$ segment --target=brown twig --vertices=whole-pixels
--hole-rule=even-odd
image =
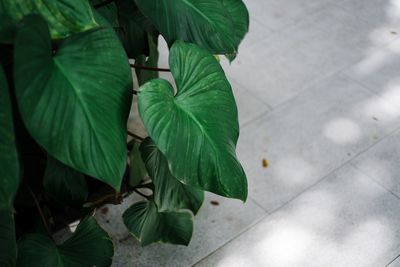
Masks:
[[[133,189],[134,192],[147,199],[149,199],[149,196],[146,195],[142,193],[138,190],[137,189]]]
[[[130,64],[131,67],[136,69],[140,69],[152,71],[167,72],[171,72],[171,70],[166,68],[149,67],[147,66],[140,65]]]
[[[140,141],[142,141],[146,138],[141,137],[134,133],[128,130],[128,132],[127,130],[128,135]]]
[[[113,193],[100,197],[102,198],[96,199],[96,200],[92,202],[88,202],[83,205],[83,207],[88,208],[98,207],[102,206],[106,204],[110,204],[117,205],[122,203],[123,198],[121,194],[117,194]]]

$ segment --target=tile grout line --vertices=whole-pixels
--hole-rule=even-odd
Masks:
[[[344,5],[342,4],[335,1],[335,2],[329,4],[332,6],[334,6],[340,9],[348,15],[353,16],[355,15],[357,19],[358,19],[366,23],[368,23],[369,22],[367,18],[362,15],[356,14],[353,13],[346,9]],[[387,48],[394,42],[399,39],[400,39],[399,35],[398,37],[396,37],[384,44],[377,44],[376,47],[382,49]]]
[[[270,108],[269,112],[273,112],[273,111],[282,107],[283,106],[287,105],[292,102],[303,94],[309,91],[314,87],[326,80],[337,75],[344,74],[344,71],[360,62],[363,57],[359,56],[360,57],[347,64],[344,64],[341,68],[328,73],[318,78],[314,81],[306,85],[297,93],[291,97],[280,103],[274,106],[260,98],[258,94],[248,89],[243,83],[232,77],[228,77],[233,81],[239,86],[240,86],[245,90],[249,92],[250,94],[258,99],[269,108]],[[261,116],[256,116],[256,118],[244,124],[246,126],[254,121]],[[267,112],[262,113],[265,115]],[[347,79],[349,77],[346,75]]]
[[[250,195],[249,198],[260,208],[267,213],[250,225],[240,233],[192,265],[194,266],[210,256],[256,226],[263,220],[283,208],[321,182],[340,169],[348,165],[356,169],[365,175],[373,182],[397,198],[399,197],[376,181],[372,177],[365,173],[352,163],[353,160],[381,142],[397,131],[400,127],[385,135],[376,142],[372,144],[363,150],[362,150],[349,159],[344,162],[314,183],[284,203],[279,207],[269,212],[254,199]],[[241,126],[242,130],[250,124],[278,108],[292,102],[301,95],[320,82],[331,77],[342,73],[347,78],[361,86],[369,92],[377,96],[377,94],[356,80],[343,73],[348,68],[356,64],[362,59],[358,59],[342,68],[324,76],[312,83],[304,87],[299,93],[274,107],[265,101],[261,101],[270,109],[255,117]],[[259,97],[257,95],[243,86],[246,92],[255,97]],[[291,23],[284,27],[289,27],[302,19],[295,20]],[[342,6],[335,4],[332,5],[344,10],[348,15],[348,13]],[[399,255],[386,265],[387,267],[396,260],[400,255]],[[240,87],[243,84],[232,78]],[[277,34],[278,30],[272,30],[272,35]],[[397,39],[396,38],[390,42],[384,46],[389,45]],[[266,26],[255,18],[254,19],[262,25]],[[267,39],[265,36],[262,40]],[[313,12],[318,13],[319,11]]]
[[[241,126],[242,130],[252,123],[269,113],[271,113],[286,105],[288,105],[293,102],[304,94],[310,91],[315,86],[324,82],[324,81],[334,77],[334,76],[343,74],[343,71],[359,62],[358,58],[357,61],[352,62],[340,69],[324,75],[318,79],[311,83],[307,85],[296,94],[288,99],[279,104],[275,106],[274,107],[264,101],[260,99],[264,104],[268,105],[271,109],[259,115],[245,123]],[[238,85],[242,86],[242,85],[239,81],[234,80]],[[259,98],[259,96],[254,93],[253,94],[254,96]],[[366,91],[370,92],[370,89]],[[244,89],[248,91],[250,90],[246,89]],[[346,78],[348,78],[347,75]]]
[[[269,215],[270,213],[270,211],[269,211],[261,205],[253,198],[251,196],[247,197],[252,200],[256,206],[257,206],[261,209],[267,214],[265,215]]]
[[[265,101],[261,99],[261,101],[269,107],[272,111],[286,104],[296,98],[301,94],[306,91],[308,91],[311,87],[332,76],[339,74],[344,74],[344,71],[350,67],[355,65],[363,59],[361,55],[360,58],[351,63],[347,64],[340,69],[328,74],[321,77],[312,83],[308,84],[295,95],[287,100],[280,103],[276,106],[274,106]],[[330,6],[335,7],[343,11],[348,15],[354,15],[349,12],[341,5],[337,3],[329,3]],[[389,46],[398,39],[400,39],[400,37],[397,37],[385,44],[379,45],[378,48],[383,49]],[[231,77],[231,79],[241,86],[247,91],[249,91],[253,96],[257,97],[259,96],[247,89],[242,83]],[[260,43],[265,39],[271,36],[278,34],[280,30],[274,30],[272,34],[265,37],[258,41]],[[291,27],[303,19],[297,19],[299,20],[294,20],[294,22],[282,28]],[[311,14],[316,14],[324,11],[318,10]],[[253,18],[258,22],[264,26],[266,26],[257,19]],[[254,119],[246,123],[246,125],[252,122],[257,119]],[[365,18],[359,17],[361,20],[365,21]],[[306,40],[305,43],[312,43]],[[350,78],[347,74],[346,77]],[[367,90],[370,91],[370,89]],[[350,79],[353,80],[355,79]]]
[[[247,232],[259,223],[270,215],[268,212],[265,212],[262,216],[253,222],[238,233],[227,241],[219,246],[214,250],[203,257],[194,263],[189,266],[194,266],[196,265],[213,254],[238,237]],[[255,204],[258,206],[259,206],[257,203]],[[255,202],[254,199],[253,202]],[[262,209],[263,211],[265,210],[263,209]]]
[[[272,214],[276,211],[280,210],[283,206],[285,206],[290,202],[297,198],[299,196],[307,191],[311,188],[313,187],[320,182],[324,180],[331,175],[347,165],[354,167],[352,163],[351,162],[356,158],[362,154],[366,153],[369,150],[380,143],[385,140],[399,130],[400,130],[400,125],[393,130],[386,134],[381,138],[364,149],[355,154],[354,156],[348,159],[337,167],[333,169],[333,170],[329,172],[313,184],[308,187],[297,195],[292,198],[276,209],[271,211],[270,214]]]
[[[391,264],[397,260],[400,256],[400,254],[398,255],[387,264],[386,263],[385,267],[390,267]]]
[[[191,266],[194,266],[215,253],[250,230],[259,224],[263,220],[278,212],[280,210],[287,206],[292,202],[311,189],[327,179],[331,175],[348,165],[354,167],[351,163],[355,158],[366,152],[370,149],[384,140],[400,129],[400,126],[396,128],[396,129],[385,135],[379,140],[356,154],[352,157],[341,164],[312,184],[285,202],[279,207],[269,212],[263,216],[253,224],[231,239],[224,244],[195,263]],[[261,205],[256,201],[251,198],[259,207]]]
[[[349,164],[357,170],[364,175],[371,181],[389,193],[395,197],[400,200],[400,196],[398,196],[392,191],[385,186],[373,177],[360,168],[355,164],[351,162]]]

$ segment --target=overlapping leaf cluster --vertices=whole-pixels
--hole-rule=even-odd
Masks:
[[[0,0],[0,266],[111,266],[113,251],[112,241],[92,216],[96,207],[119,199],[133,192],[142,195],[144,200],[134,204],[122,214],[124,222],[130,233],[144,245],[159,242],[188,245],[193,231],[193,217],[199,210],[204,200],[204,190],[228,197],[246,200],[247,192],[246,177],[235,152],[239,131],[236,105],[230,84],[214,55],[222,54],[233,60],[248,29],[248,12],[242,0],[126,0],[104,1],[46,0]],[[132,139],[127,145],[127,122],[132,102],[133,77],[129,60],[135,61],[137,78],[140,88],[136,89],[139,112],[149,136],[143,140]],[[160,34],[170,47],[169,66],[177,87],[158,77],[157,72],[148,71],[146,67],[157,67],[157,41]],[[60,225],[69,223],[73,219],[81,219],[80,224],[72,236],[61,245],[53,241],[52,234]],[[152,194],[143,194],[143,188]]]

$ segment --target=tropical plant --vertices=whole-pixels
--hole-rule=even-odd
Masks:
[[[247,9],[241,0],[116,0],[112,1],[38,0],[0,0],[0,262],[1,266],[111,266],[114,247],[109,236],[97,223],[93,213],[105,204],[120,204],[123,198],[133,193],[140,195],[143,200],[133,204],[122,216],[128,231],[144,245],[159,241],[187,245],[191,239],[193,228],[193,217],[199,210],[204,200],[204,191],[245,201],[247,196],[247,180],[235,152],[239,131],[237,109],[231,87],[219,63],[217,55],[225,55],[230,61],[234,60],[240,43],[248,30],[249,19]],[[158,78],[158,56],[157,45],[160,34],[169,46],[169,69],[175,81],[176,89],[168,81]],[[137,98],[139,114],[148,134],[146,138],[140,137],[134,129],[127,130],[127,120],[132,106],[132,97]],[[68,240],[60,244],[53,239],[54,232],[79,219],[78,228]],[[140,88],[133,88],[132,68]]]

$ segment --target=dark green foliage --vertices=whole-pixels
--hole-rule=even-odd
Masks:
[[[117,204],[133,192],[143,196],[146,200],[135,203],[124,212],[123,219],[128,230],[144,245],[159,242],[188,245],[193,232],[193,216],[197,214],[204,200],[204,190],[227,197],[247,200],[247,180],[235,152],[239,131],[236,105],[230,84],[214,55],[221,54],[233,60],[249,25],[248,11],[241,0],[118,0],[112,1],[92,0],[0,0],[0,266],[111,266],[114,247],[108,235],[91,216],[97,208],[109,203]],[[166,40],[170,49],[169,66],[177,86],[176,90],[166,80],[158,79],[158,41],[160,36]],[[143,139],[131,133],[134,139],[128,142],[127,122],[131,107],[133,92],[137,99],[139,112],[149,137]],[[81,222],[71,238],[60,245],[52,239],[52,234],[76,220]],[[132,66],[140,88],[133,88]]]

